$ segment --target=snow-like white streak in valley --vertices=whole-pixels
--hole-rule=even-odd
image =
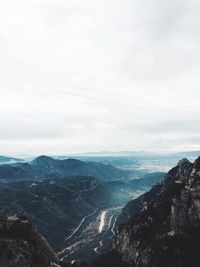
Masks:
[[[100,233],[103,231],[105,223],[106,214],[108,211],[109,210],[104,210],[106,211],[103,211],[100,217],[99,234]]]
[[[105,221],[107,212],[111,210],[121,209],[122,207],[123,206],[119,206],[117,207],[111,208],[104,211],[102,213],[100,217],[99,233],[102,233],[103,230],[105,225]],[[109,221],[108,225],[108,229],[109,229],[111,225],[112,219],[113,216],[112,216]]]
[[[102,232],[104,228],[106,219],[106,215],[108,211],[113,210],[122,209],[122,206],[118,206],[118,207],[111,208],[104,211],[102,213],[100,217],[99,233],[103,233]],[[111,226],[113,216],[112,215],[109,221],[107,230],[109,230],[109,229]],[[115,224],[117,219],[116,219],[114,223]],[[112,229],[114,229],[113,227]],[[115,228],[115,225],[114,226]]]
[[[111,235],[114,236],[115,234],[115,232],[114,231],[118,216],[118,211],[116,213],[116,210],[121,210],[123,207],[124,206],[117,206],[109,208],[99,211],[97,216],[96,219],[99,224],[97,228],[95,227],[99,234],[101,234],[104,239],[104,233],[106,236],[107,232],[111,232]],[[65,237],[65,241],[69,239],[75,235],[83,224],[87,218],[95,214],[96,213],[98,209],[92,213],[83,218],[78,227],[74,230],[72,234],[66,238]],[[103,247],[103,242],[107,240],[108,236],[107,238],[102,240],[99,242],[99,246],[93,248],[93,251],[98,254],[101,255],[101,252],[98,250]],[[61,260],[62,261],[67,258],[69,258],[67,257],[75,252],[73,251],[71,251],[71,252],[64,256]],[[74,264],[74,260],[77,261],[74,259],[72,259],[73,264]],[[96,245],[97,245],[96,241],[95,244]]]

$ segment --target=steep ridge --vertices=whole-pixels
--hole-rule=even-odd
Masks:
[[[0,165],[0,180],[6,182],[9,180],[28,180],[32,179],[38,180],[38,179],[42,180],[54,176],[56,177],[59,176],[94,176],[98,178],[103,181],[120,179],[126,177],[130,174],[130,171],[121,170],[110,165],[94,162],[86,162],[74,159],[58,160],[45,156],[41,156],[28,163],[24,163],[6,164]]]
[[[110,200],[110,194],[104,186],[94,177],[76,176],[78,177],[73,177],[57,178],[56,180],[34,181],[22,181],[3,184],[5,183],[0,184],[0,214],[8,215],[21,214],[25,215],[29,220],[35,224],[51,245],[55,250],[59,250],[63,248],[63,243],[65,238],[70,235],[84,217],[98,209],[108,205]]]
[[[120,226],[114,242],[114,250],[121,255],[123,261],[128,263],[132,266],[137,267],[173,267],[200,266],[200,175],[200,157],[192,164],[186,159],[181,160],[176,167],[169,171],[161,183],[156,185],[147,193],[135,200],[130,202],[123,210],[122,220],[130,218],[128,222]]]
[[[15,216],[10,217],[4,216],[0,216],[0,266],[5,267],[59,267],[59,261],[56,255],[51,248],[45,239],[43,238],[32,224],[24,218],[20,218]]]

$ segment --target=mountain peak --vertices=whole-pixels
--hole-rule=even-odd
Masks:
[[[45,155],[41,155],[41,156],[35,158],[32,162],[33,163],[38,163],[36,164],[41,163],[46,163],[53,162],[56,160],[50,157]]]
[[[178,163],[177,166],[182,167],[183,167],[183,168],[189,164],[191,164],[191,162],[186,158],[181,159]]]

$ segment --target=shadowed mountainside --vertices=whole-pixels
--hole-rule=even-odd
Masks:
[[[110,200],[110,194],[104,186],[94,177],[86,177],[79,176],[75,177],[71,177],[59,178],[55,180],[37,181],[22,181],[10,183],[0,183],[0,214],[10,215],[19,214],[23,214],[37,226],[39,230],[47,239],[55,250],[62,248],[64,239],[67,236],[72,232],[74,228],[78,226],[83,217],[108,204]]]
[[[186,159],[181,160],[176,167],[172,169],[167,173],[162,182],[154,186],[151,190],[135,200],[131,201],[123,210],[121,218],[125,220],[129,217],[128,222],[120,225],[114,240],[113,251],[101,256],[93,262],[92,267],[125,267],[129,266],[134,267],[195,267],[200,266],[200,241],[199,237],[200,233],[200,157],[192,164]],[[32,261],[37,255],[33,257],[35,249],[31,249],[31,255],[28,251],[27,236],[27,229],[23,228],[13,228],[12,234],[17,235],[20,239],[20,241],[10,243],[10,237],[13,238],[8,230],[8,225],[4,226],[0,223],[0,228],[2,232],[0,241],[7,242],[5,247],[14,258],[19,259],[18,255],[22,255],[22,262],[24,258],[23,254],[25,250],[26,257]],[[55,254],[51,251],[49,258],[56,262]],[[6,251],[3,255],[3,260],[8,259]],[[41,244],[34,243],[37,247],[41,248]],[[52,265],[34,265],[44,267]],[[22,251],[23,242],[21,240],[25,240],[24,246]],[[65,266],[69,266],[70,264],[61,263]],[[19,265],[28,267],[33,265]],[[31,184],[29,188],[36,187]],[[86,266],[84,263],[79,266]],[[13,216],[9,220],[13,221]],[[11,267],[16,265],[7,265]],[[127,217],[124,215],[128,213]],[[47,255],[49,253],[47,248]]]
[[[124,208],[122,217],[125,216],[123,220],[127,219],[127,213],[130,218],[128,222],[120,226],[114,244],[114,248],[121,256],[124,261],[135,267],[143,266],[146,267],[158,267],[162,266],[171,267],[179,267],[200,266],[200,241],[199,237],[200,231],[200,157],[192,164],[186,159],[181,160],[176,167],[169,171],[162,183],[156,185],[147,193],[135,200],[131,202]]]
[[[59,267],[59,261],[56,255],[51,248],[45,239],[43,238],[32,224],[24,218],[20,218],[15,216],[12,217],[0,216],[0,266],[3,267]]]

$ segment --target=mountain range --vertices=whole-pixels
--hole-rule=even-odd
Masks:
[[[144,192],[163,177],[164,173],[142,173],[140,179],[130,179],[130,171],[123,170],[109,165],[96,162],[86,162],[74,159],[57,160],[47,156],[41,156],[29,162],[21,162],[10,164],[4,164],[0,165],[0,214],[7,216],[13,216],[17,215],[24,216],[33,223],[56,251],[62,250],[65,246],[65,241],[74,231],[84,219],[88,217],[88,224],[93,218],[98,221],[98,215],[103,209],[111,207],[113,205],[121,205],[132,199],[132,191],[138,191],[139,193]]]
[[[98,257],[89,267],[169,267],[195,267],[200,266],[200,195],[200,156],[192,164],[188,159],[183,159],[165,175],[163,179],[155,185],[147,192],[126,204],[117,220],[118,229],[113,240],[113,246],[111,251]],[[13,259],[17,260],[21,257],[23,264],[19,267],[47,267],[60,265],[65,266],[71,266],[68,262],[60,262],[55,254],[47,243],[41,240],[31,224],[27,222],[26,216],[36,223],[39,229],[52,243],[58,235],[61,239],[55,241],[56,250],[72,231],[66,232],[67,228],[74,229],[73,220],[89,215],[93,216],[100,205],[102,207],[109,201],[110,193],[95,177],[73,176],[39,181],[20,181],[0,184],[1,204],[1,214],[13,213],[9,217],[1,215],[0,220],[1,232],[0,245],[4,253],[0,255],[0,266],[14,267],[19,265],[13,265]],[[51,262],[46,259],[40,252],[43,247]],[[55,218],[63,218],[63,223],[57,224]],[[20,217],[14,213],[19,213],[20,208],[24,215]],[[29,265],[24,263],[26,256],[29,261]],[[88,266],[80,262],[78,266]],[[60,229],[64,230],[59,236]],[[43,229],[44,224],[48,230]],[[66,222],[68,225],[65,230]],[[72,267],[77,265],[73,263]]]
[[[41,156],[29,162],[21,162],[10,164],[6,164],[0,165],[0,181],[8,182],[8,180],[34,180],[32,179],[38,180],[42,180],[47,178],[69,176],[91,176],[96,177],[103,181],[108,180],[114,180],[121,179],[128,176],[130,173],[130,171],[122,170],[114,167],[110,165],[103,164],[98,162],[86,162],[74,159],[57,160],[47,156]]]

